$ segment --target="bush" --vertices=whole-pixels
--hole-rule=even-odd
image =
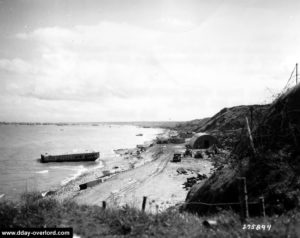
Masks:
[[[3,227],[12,227],[14,223],[14,220],[16,216],[18,213],[18,207],[14,203],[6,201],[2,201],[4,202],[0,202],[0,228]]]

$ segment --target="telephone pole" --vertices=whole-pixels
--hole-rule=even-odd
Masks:
[[[298,81],[298,63],[296,63],[296,85]]]

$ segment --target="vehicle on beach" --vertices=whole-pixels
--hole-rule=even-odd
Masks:
[[[54,155],[49,155],[48,153],[42,154],[41,155],[41,162],[45,163],[48,162],[70,162],[89,161],[94,161],[99,158],[100,154],[99,152],[85,152],[81,153],[66,154]]]
[[[172,162],[181,162],[182,154],[183,153],[174,153],[173,157]]]
[[[186,149],[184,153],[184,157],[193,157],[193,153],[191,149]]]
[[[203,158],[202,151],[201,150],[197,150],[195,151],[194,152],[194,158],[201,159]]]

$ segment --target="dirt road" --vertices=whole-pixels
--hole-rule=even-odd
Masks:
[[[155,145],[146,156],[154,156],[156,159],[137,168],[123,172],[96,186],[79,192],[74,198],[78,203],[85,204],[102,205],[102,201],[106,201],[108,207],[114,207],[127,204],[139,208],[141,208],[143,196],[148,196],[146,210],[153,212],[160,211],[178,203],[184,202],[186,197],[187,191],[182,188],[182,184],[185,182],[187,177],[195,176],[198,172],[204,174],[209,175],[212,165],[210,161],[191,158],[185,158],[179,163],[169,163],[175,150],[182,149],[182,145]],[[187,169],[188,173],[186,174],[178,174],[177,170],[179,167]]]
[[[167,165],[170,159],[173,154],[172,149],[162,146],[157,146],[156,150],[161,152],[157,159],[141,166],[135,169],[130,170],[116,175],[110,179],[92,188],[90,188],[81,192],[76,196],[75,200],[80,203],[101,205],[102,201],[106,201],[108,204],[124,202],[122,198],[128,195],[139,187],[144,183],[154,177],[163,172]],[[132,199],[129,201],[132,202]]]

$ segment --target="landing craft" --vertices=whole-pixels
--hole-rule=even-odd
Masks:
[[[54,155],[50,155],[46,153],[47,154],[41,154],[41,162],[45,163],[46,162],[69,162],[88,161],[94,161],[99,158],[100,154],[99,152],[86,152],[82,153],[68,154]]]

